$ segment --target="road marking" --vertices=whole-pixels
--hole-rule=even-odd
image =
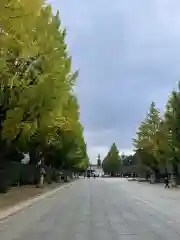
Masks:
[[[152,226],[158,228],[159,228],[161,227],[157,224],[153,223]]]
[[[137,200],[146,204],[151,204],[151,203],[136,196],[132,196],[132,198]]]

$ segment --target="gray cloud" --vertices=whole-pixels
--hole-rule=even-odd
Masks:
[[[80,75],[78,81],[77,89],[81,108],[81,120],[85,127],[85,134],[90,155],[94,158],[98,151],[104,155],[111,143],[116,141],[121,151],[127,151],[132,149],[132,137],[134,136],[139,123],[146,114],[149,105],[152,101],[156,101],[159,108],[163,110],[165,104],[169,93],[176,84],[180,77],[180,17],[179,12],[180,4],[179,0],[153,0],[149,1],[139,0],[125,0],[115,1],[91,0],[93,1],[83,0],[65,1],[51,0],[54,8],[60,10],[62,21],[68,32],[67,39],[70,53],[73,58],[73,67],[80,69]]]

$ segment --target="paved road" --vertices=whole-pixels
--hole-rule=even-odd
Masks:
[[[23,211],[7,219],[0,222],[0,240],[30,240],[34,239],[39,240],[180,240],[180,209],[179,205],[180,199],[180,193],[154,186],[129,182],[119,179],[95,179],[87,180],[81,179],[74,183],[70,186],[60,191],[53,196],[43,200],[35,204]]]

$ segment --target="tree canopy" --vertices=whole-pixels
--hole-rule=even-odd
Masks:
[[[180,160],[180,114],[180,88],[177,90],[173,90],[170,95],[167,103],[165,109],[164,114],[161,118],[159,110],[156,107],[154,101],[150,106],[147,116],[140,124],[135,138],[133,140],[133,144],[138,155],[141,159],[141,164],[148,166],[151,170],[155,171],[159,171],[159,169],[164,169],[165,173],[169,171],[168,168],[173,170],[169,170],[176,175],[179,175],[178,169]]]
[[[74,88],[78,76],[78,72],[73,70],[66,42],[66,31],[61,24],[59,12],[54,15],[50,4],[42,0],[38,0],[34,2],[27,0],[20,1],[16,0],[2,0],[0,3],[0,15],[1,29],[0,44],[1,48],[0,57],[0,78],[1,82],[0,97],[0,148],[3,153],[5,148],[15,148],[22,151],[31,153],[31,162],[37,162],[40,153],[42,153],[46,162],[59,168],[81,167],[86,168],[88,164],[88,160],[85,141],[83,135],[83,127],[80,122],[80,109],[77,98],[74,92]],[[6,154],[4,154],[2,159],[6,159]]]
[[[102,164],[103,170],[106,174],[107,173],[111,174],[111,176],[114,176],[120,172],[121,166],[121,160],[119,154],[119,152],[115,143],[113,143],[109,151],[104,159]]]
[[[133,140],[134,145],[136,149],[140,149],[147,153],[147,156],[151,156],[150,158],[148,157],[144,158],[144,163],[148,165],[153,169],[157,169],[160,160],[158,154],[159,145],[160,141],[160,128],[162,120],[160,116],[160,112],[159,111],[156,107],[154,102],[152,102],[149,108],[149,110],[146,118],[142,121],[140,125],[137,133],[137,137]]]

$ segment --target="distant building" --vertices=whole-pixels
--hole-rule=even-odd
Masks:
[[[103,174],[103,170],[101,166],[95,165],[91,165],[91,169],[94,173],[95,170],[95,172],[100,174],[101,176]]]
[[[88,168],[87,169],[87,173],[91,173],[89,174],[91,175],[95,172],[100,175],[101,175],[103,174],[103,170],[101,164],[100,166],[96,164],[92,164],[90,163]]]

